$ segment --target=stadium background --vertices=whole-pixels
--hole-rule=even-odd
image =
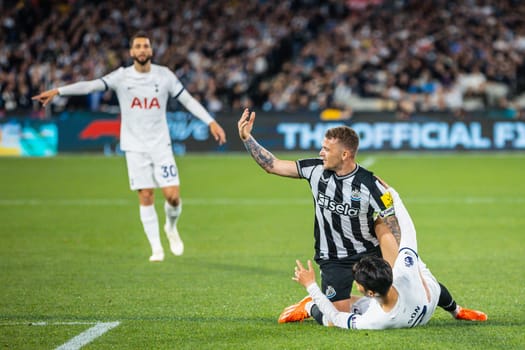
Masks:
[[[89,349],[324,349],[345,348],[390,349],[522,349],[525,342],[525,290],[523,229],[525,221],[523,86],[524,6],[521,1],[379,1],[356,0],[250,1],[22,1],[0,0],[0,153],[7,155],[34,155],[51,157],[0,157],[0,347],[8,349],[78,349],[82,339]],[[486,311],[490,320],[479,324],[456,321],[439,309],[427,327],[380,332],[348,332],[319,326],[312,319],[299,324],[278,325],[276,319],[284,307],[304,298],[304,290],[290,280],[295,260],[312,258],[312,204],[305,182],[266,175],[247,155],[238,140],[235,125],[243,105],[257,110],[256,138],[269,147],[290,158],[317,153],[319,138],[326,127],[343,121],[361,131],[362,145],[357,161],[397,186],[416,223],[421,254],[434,273],[452,289],[460,304]],[[179,223],[187,249],[182,257],[167,255],[163,264],[151,264],[134,194],[129,191],[124,157],[101,155],[118,153],[118,111],[111,93],[75,98],[59,98],[48,110],[32,103],[29,97],[44,89],[82,79],[93,79],[128,61],[128,38],[138,29],[150,30],[154,38],[156,61],[178,72],[186,87],[210,109],[228,132],[228,143],[220,148],[209,138],[207,128],[173,102],[168,115],[176,153],[183,181],[184,214]]]
[[[315,138],[334,121],[350,124],[361,123],[386,140],[364,149],[377,150],[469,150],[524,150],[525,73],[525,5],[519,1],[374,1],[230,1],[124,2],[86,1],[5,1],[1,4],[0,59],[0,154],[52,155],[58,152],[118,152],[118,104],[112,92],[92,94],[88,96],[56,98],[48,109],[43,109],[29,98],[39,91],[77,81],[97,78],[121,65],[131,64],[128,55],[129,37],[139,30],[145,30],[152,35],[155,62],[172,68],[187,87],[225,127],[229,135],[229,144],[221,148],[208,141],[206,131],[174,101],[170,105],[170,124],[175,152],[243,150],[236,138],[235,122],[244,106],[262,113],[255,131],[263,144],[281,150],[316,150],[318,144],[301,139]],[[283,122],[292,122],[299,131],[294,135],[284,132]],[[430,143],[409,140],[431,139]]]

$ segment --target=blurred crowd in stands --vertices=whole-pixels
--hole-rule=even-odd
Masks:
[[[516,117],[525,107],[525,2],[516,0],[420,1],[416,0],[232,0],[156,1],[38,0],[22,1],[0,0],[0,116],[22,110],[34,117],[46,118],[42,108],[30,99],[40,91],[73,82],[98,78],[122,65],[129,65],[129,38],[140,29],[151,35],[155,62],[173,69],[189,91],[214,113],[249,107],[270,111],[320,111],[330,108],[342,110],[349,116],[355,111],[398,111],[398,118],[406,118],[416,111],[448,111],[460,117],[467,110],[496,108],[508,111],[508,117]],[[111,91],[79,97],[59,97],[54,100],[51,112],[55,114],[67,108],[106,111],[118,111],[117,100]]]

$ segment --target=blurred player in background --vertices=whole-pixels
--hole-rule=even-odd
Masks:
[[[306,311],[310,310],[315,303],[324,315],[323,325],[351,329],[369,329],[410,328],[428,323],[432,316],[439,302],[441,291],[441,286],[420,258],[417,247],[416,231],[410,216],[397,192],[391,187],[388,192],[392,195],[395,214],[400,226],[401,236],[400,246],[393,266],[383,259],[378,257],[365,257],[353,267],[357,289],[366,297],[356,303],[361,305],[350,312],[342,312],[336,309],[319,288],[315,280],[315,272],[309,259],[306,270],[298,260],[293,279],[305,287],[313,300],[305,305]],[[486,320],[484,313],[479,320]]]
[[[381,256],[392,265],[396,259],[400,234],[390,194],[380,180],[369,171],[357,164],[355,159],[358,150],[359,138],[353,129],[343,126],[330,129],[326,132],[318,158],[304,159],[296,161],[282,160],[277,158],[255,140],[251,134],[256,114],[245,109],[238,122],[239,135],[250,155],[268,173],[288,177],[305,179],[309,182],[314,201],[315,217],[314,229],[315,245],[315,260],[321,271],[321,289],[338,311],[348,311],[355,300],[350,297],[354,278],[352,267],[365,256]],[[299,302],[286,308],[278,319],[280,323],[300,321],[311,316],[322,325],[323,314],[315,304],[307,313],[304,306],[312,299],[308,296]],[[477,319],[477,311],[460,308],[445,287],[441,285],[441,293],[439,305],[459,319]]]
[[[225,132],[222,128],[196,99],[192,97],[172,71],[165,67],[150,63],[153,53],[149,37],[144,33],[138,33],[130,41],[130,55],[133,59],[133,66],[122,67],[99,79],[80,82],[45,91],[33,97],[45,106],[57,95],[84,95],[97,91],[114,90],[118,97],[122,119],[120,136],[122,149],[125,153],[131,190],[137,190],[140,204],[140,218],[152,250],[149,261],[164,261],[164,252],[159,235],[159,221],[154,205],[154,189],[160,187],[165,198],[164,209],[166,217],[164,228],[169,240],[171,252],[176,255],[183,255],[184,246],[176,226],[182,209],[179,174],[173,153],[166,115],[167,104],[170,97],[176,98],[190,112],[209,126],[211,134],[220,145],[226,142]]]

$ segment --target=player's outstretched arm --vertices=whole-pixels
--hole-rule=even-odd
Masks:
[[[349,328],[349,324],[348,319],[353,315],[347,312],[342,312],[338,311],[329,299],[321,291],[315,280],[315,273],[311,259],[307,261],[307,270],[298,259],[296,261],[296,265],[293,278],[292,279],[302,285],[307,291],[312,298],[314,303],[316,304],[327,319],[327,325],[343,328]]]
[[[45,91],[31,98],[34,100],[38,100],[45,106],[56,96],[60,94],[65,96],[76,95],[86,95],[96,91],[104,91],[106,88],[106,86],[102,79],[96,79],[94,80],[77,82],[72,84],[63,86],[59,88],[56,88]]]
[[[277,175],[296,178],[300,178],[297,168],[295,161],[281,160],[277,158],[270,152],[259,144],[253,137],[251,133],[256,115],[255,112],[250,112],[246,107],[238,122],[238,128],[240,139],[244,142],[245,147],[252,157],[266,172]]]
[[[36,100],[40,102],[45,106],[57,95],[59,94],[59,93],[58,89],[54,88],[56,89],[52,89],[42,92],[39,94],[32,97],[32,100]]]
[[[210,132],[215,140],[221,145],[226,142],[226,136],[225,132],[222,127],[218,124],[208,112],[187,90],[183,90],[181,94],[177,98],[180,103],[185,106],[186,109],[199,119],[205,123],[209,125]]]

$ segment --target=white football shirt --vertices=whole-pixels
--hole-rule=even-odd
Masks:
[[[120,68],[101,78],[104,83],[117,94],[121,112],[121,149],[125,151],[133,151],[148,152],[160,148],[164,148],[171,144],[166,115],[167,104],[170,97],[177,97],[184,91],[184,87],[174,73],[166,67],[152,64],[150,72],[140,73],[132,66]]]
[[[436,308],[440,293],[440,288],[438,283],[425,266],[418,258],[417,254],[413,250],[407,249],[403,249],[399,254],[393,269],[394,278],[393,283],[394,288],[398,291],[398,300],[394,308],[388,312],[384,311],[376,299],[371,299],[369,307],[365,313],[361,315],[354,314],[350,315],[347,321],[348,328],[361,329],[410,328],[428,323]],[[421,278],[418,271],[421,270],[429,291],[430,301],[427,297]]]

